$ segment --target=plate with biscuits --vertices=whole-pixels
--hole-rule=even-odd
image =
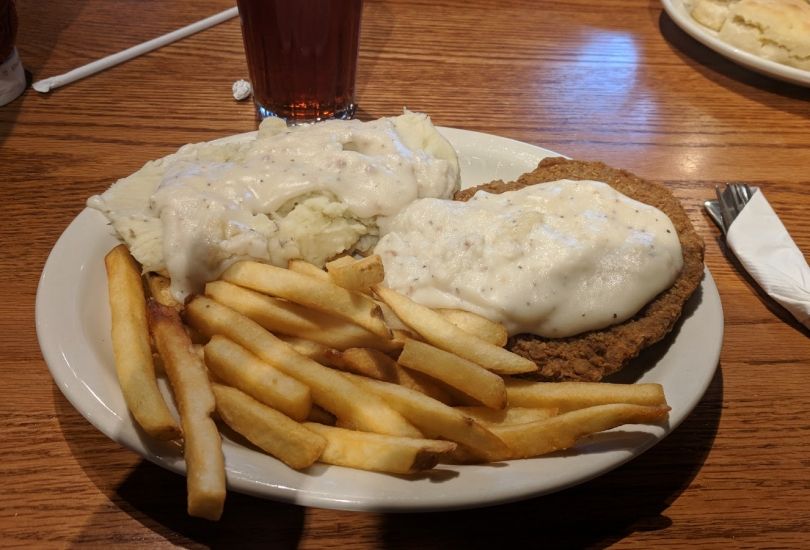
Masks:
[[[666,12],[679,27],[699,42],[736,63],[761,74],[780,80],[802,86],[810,86],[810,4],[802,0],[661,0]]]
[[[703,246],[679,202],[666,187],[596,162],[573,161],[545,148],[497,136],[450,128],[436,128],[457,153],[461,185],[456,200],[469,200],[463,190],[479,186],[495,194],[563,178],[601,181],[640,202],[655,205],[670,216],[684,252],[684,265],[671,285],[629,318],[604,329],[558,339],[491,336],[495,323],[437,313],[384,286],[375,256],[332,259],[326,270],[290,263],[287,269],[245,260],[232,264],[200,294],[178,304],[162,298],[158,274],[144,284],[103,214],[89,207],[72,221],[55,245],[44,267],[37,293],[36,316],[40,346],[55,383],[77,411],[105,435],[161,467],[189,477],[189,513],[216,520],[223,509],[220,488],[296,505],[379,512],[410,512],[477,508],[536,497],[588,481],[634,459],[667,436],[694,410],[714,378],[723,338],[723,311],[712,275],[703,265]],[[134,328],[149,325],[140,351],[155,357],[157,390],[168,406],[163,436],[155,437],[136,413],[119,379],[134,355],[118,356],[122,349],[137,351],[133,332],[116,331],[116,323]],[[330,328],[311,342],[288,334],[274,336],[268,326],[278,322]],[[224,460],[215,461],[202,443],[214,419],[219,431],[215,442]],[[206,385],[206,371],[214,391],[195,395],[195,385]],[[210,467],[223,469],[221,478],[199,474]],[[286,321],[273,321],[269,311],[281,307]],[[385,370],[399,373],[399,385],[386,380]],[[253,133],[228,138],[236,142],[252,139]],[[292,399],[307,394],[310,387],[312,403]],[[127,269],[134,274],[125,293]],[[289,388],[281,395],[271,395],[279,386]],[[108,287],[128,298],[113,297]]]

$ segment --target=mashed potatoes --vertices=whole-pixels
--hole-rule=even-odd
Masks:
[[[239,259],[252,258],[283,266],[292,258],[302,258],[319,265],[338,253],[371,250],[377,240],[378,222],[393,215],[419,197],[450,198],[459,187],[459,168],[455,150],[436,130],[426,115],[406,112],[401,116],[370,121],[332,121],[289,128],[279,119],[264,120],[255,139],[223,143],[188,144],[170,156],[147,163],[141,170],[115,183],[109,190],[88,200],[88,205],[103,212],[145,270],[167,272],[172,281],[172,293],[180,301]]]

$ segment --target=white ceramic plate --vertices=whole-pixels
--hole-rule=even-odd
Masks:
[[[660,441],[690,413],[703,395],[714,374],[722,343],[723,317],[718,291],[708,270],[699,292],[693,297],[684,322],[645,363],[634,368],[644,373],[639,380],[663,383],[672,410],[668,426],[632,426],[586,439],[572,452],[534,459],[479,466],[441,466],[433,473],[409,478],[317,465],[304,472],[294,471],[273,458],[225,438],[223,446],[226,459],[228,484],[232,490],[261,497],[308,506],[367,511],[417,511],[469,508],[513,501],[556,491],[592,478],[623,464]],[[87,208],[69,225],[52,250],[42,274],[38,290],[36,308],[37,331],[42,352],[56,383],[73,406],[101,432],[156,464],[182,474],[185,466],[176,446],[149,440],[136,428],[125,407],[113,366],[103,255],[117,243],[101,214]],[[453,129],[440,129],[458,150],[465,187],[500,178],[508,180],[534,168],[539,160],[555,153],[538,147],[495,136]]]
[[[726,43],[718,37],[718,33],[700,24],[691,17],[687,10],[684,0],[661,0],[664,8],[667,13],[680,28],[695,39],[711,49],[735,62],[756,72],[784,81],[804,86],[810,86],[810,72],[778,63],[765,59]]]

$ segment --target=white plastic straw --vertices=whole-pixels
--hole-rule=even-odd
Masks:
[[[166,45],[228,20],[238,15],[238,8],[234,7],[166,34],[72,70],[66,73],[34,82],[32,86],[37,92],[46,93],[54,88],[68,84],[96,73]]]

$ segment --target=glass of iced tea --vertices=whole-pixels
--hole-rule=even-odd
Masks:
[[[310,122],[333,118],[351,119],[355,112],[355,81],[363,0],[237,0],[241,21],[244,44],[258,118],[276,116],[287,119],[288,123]]]

